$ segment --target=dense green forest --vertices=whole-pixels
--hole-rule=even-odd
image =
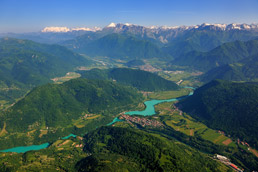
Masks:
[[[257,81],[258,79],[258,54],[255,55],[247,58],[246,58],[238,62],[231,64],[224,65],[216,68],[212,69],[200,77],[202,81],[206,82],[210,81],[214,79],[230,80],[237,81]]]
[[[208,154],[213,154],[211,155],[218,154],[223,155],[229,158],[233,163],[238,165],[240,167],[245,169],[245,171],[253,171],[253,170],[258,168],[258,158],[249,151],[240,146],[236,147],[233,147],[221,145],[216,144],[210,141],[206,140],[202,138],[198,135],[193,136],[189,136],[168,126],[162,129],[155,128],[157,129],[145,129],[145,131],[153,133],[158,134],[171,140],[174,140],[179,141],[185,144],[202,152],[204,152]]]
[[[179,108],[181,105],[183,110],[190,113],[194,117],[199,119],[212,128],[222,130],[226,133],[229,134],[235,138],[239,138],[242,140],[246,141],[251,145],[257,148],[258,142],[258,137],[257,133],[258,127],[258,85],[257,83],[239,83],[219,80],[215,80],[199,88],[195,91],[194,95],[182,101],[178,104]]]
[[[115,127],[102,127],[85,135],[83,140],[84,149],[76,148],[75,145],[79,145],[83,142],[76,137],[66,141],[57,140],[48,148],[38,151],[32,151],[22,154],[16,154],[5,156],[0,156],[0,171],[37,171],[41,169],[49,171],[61,170],[66,171],[135,171],[195,171],[231,171],[230,169],[214,160],[210,157],[176,141],[172,140],[135,129],[131,129]]]
[[[117,171],[121,170],[136,171],[207,171],[220,171],[219,165],[213,160],[186,146],[168,140],[162,137],[156,136],[143,132],[130,129],[114,127],[103,127],[85,135],[85,146],[84,150],[92,155],[82,160],[79,164],[79,171]],[[116,161],[106,162],[111,158],[109,157],[116,158]]]
[[[179,58],[177,58],[173,61],[171,63],[175,65],[179,65],[188,66],[195,69],[203,71],[207,71],[213,68],[227,64],[234,63],[238,61],[254,55],[258,54],[258,40],[252,40],[247,42],[239,41],[231,42],[229,43],[225,43],[207,52],[204,52],[192,51],[187,54],[184,55]]]
[[[12,101],[16,98],[20,97],[33,87],[44,83],[51,82],[51,78],[65,75],[67,72],[72,71],[79,66],[86,66],[92,64],[92,62],[77,54],[71,51],[64,47],[57,45],[52,45],[40,44],[32,41],[15,39],[11,38],[4,38],[0,40],[0,98],[5,100]]]
[[[90,80],[80,78],[78,79],[74,79],[59,85],[57,84],[47,84],[33,89],[26,97],[19,101],[12,107],[2,114],[0,125],[2,129],[6,125],[5,130],[8,132],[7,137],[0,137],[1,142],[1,146],[9,147],[19,142],[11,142],[16,139],[21,139],[21,145],[27,137],[23,138],[16,138],[15,132],[28,132],[33,130],[37,130],[32,133],[33,137],[32,140],[41,142],[49,138],[53,139],[72,132],[75,133],[82,133],[99,126],[107,124],[112,121],[115,116],[124,110],[128,110],[133,107],[135,108],[142,100],[141,94],[137,93],[137,90],[130,87],[123,86],[110,81]],[[84,120],[82,119],[85,114],[94,114],[95,118],[92,120]],[[37,137],[40,135],[40,129],[48,130],[48,132],[40,138]]]
[[[137,88],[137,89],[145,91],[154,91],[175,90],[180,88],[174,83],[175,82],[169,81],[155,74],[148,72],[136,69],[122,68],[112,68],[114,69],[103,70],[97,69],[93,69],[89,71],[84,72],[81,74],[83,78],[93,79],[110,80],[114,80],[119,83],[127,85],[130,85]]]

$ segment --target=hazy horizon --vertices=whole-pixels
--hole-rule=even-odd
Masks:
[[[162,0],[158,2],[151,0],[148,1],[144,0],[139,2],[134,0],[121,2],[117,0],[111,2],[107,1],[84,1],[80,0],[76,1],[62,0],[64,1],[42,0],[2,0],[0,3],[0,22],[1,24],[0,33],[15,32],[13,33],[34,32],[39,31],[45,27],[51,26],[75,28],[76,27],[103,27],[112,22],[117,23],[129,23],[146,26],[151,26],[155,25],[160,26],[167,25],[165,26],[199,25],[203,23],[218,23],[222,24],[237,23],[245,23],[249,24],[258,22],[258,0],[252,0],[247,1],[237,0],[221,0],[209,2],[204,0],[190,1],[191,0],[177,1]]]

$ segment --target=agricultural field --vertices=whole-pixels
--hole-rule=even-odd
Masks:
[[[9,105],[10,107],[10,103],[8,101],[4,100],[0,100],[0,110],[2,110],[8,107]]]
[[[177,109],[174,105],[174,103],[168,102],[169,103],[164,103],[156,105],[155,107],[156,111],[159,115],[161,120],[167,125],[171,127],[177,131],[179,131],[187,135],[192,136],[199,136],[204,139],[212,142],[216,144],[224,145],[229,146],[236,146],[235,142],[234,142],[228,137],[223,134],[209,128],[205,125],[202,123],[197,121],[190,116],[185,113],[184,113]]]
[[[58,140],[52,143],[47,149],[43,149],[38,151],[30,151],[24,154],[10,153],[0,153],[0,162],[3,163],[3,162],[8,163],[8,168],[12,168],[17,169],[14,171],[65,171],[62,169],[68,169],[68,171],[74,171],[73,169],[76,163],[81,159],[88,156],[85,152],[82,151],[83,144],[82,142],[82,138],[78,137],[74,138],[71,138],[63,140]],[[8,170],[0,169],[0,171],[10,171]]]
[[[79,73],[73,72],[70,72],[66,73],[66,75],[62,77],[59,77],[51,79],[52,80],[57,84],[62,84],[64,82],[68,81],[72,79],[79,78],[81,75]]]
[[[98,114],[83,114],[85,115],[76,120],[73,120],[73,125],[77,127],[78,128],[82,128],[84,127],[94,119],[99,119],[103,118],[103,116]]]
[[[254,149],[250,148],[249,149],[257,158],[258,156],[258,151]]]
[[[3,127],[0,132],[0,137],[5,135],[7,132],[5,129],[6,129],[6,123],[5,121]]]
[[[101,69],[108,68],[119,67],[123,67],[124,65],[122,64],[126,63],[126,61],[118,59],[114,59],[106,57],[101,56],[97,56],[93,58],[91,57],[89,58],[95,62],[94,66],[93,64],[92,67],[97,68],[95,67],[99,68],[103,68]],[[89,57],[84,54],[83,55],[85,57]]]
[[[211,141],[216,144],[220,144],[233,146],[235,145],[231,140],[231,139],[227,137],[222,134],[221,134],[214,130],[207,128],[204,130],[198,130],[195,132],[203,138],[207,140]]]
[[[176,70],[172,71],[166,71],[158,72],[158,75],[168,80],[178,83],[179,81],[179,85],[182,86],[190,86],[197,87],[202,85],[202,83],[197,80],[198,76],[201,75],[202,75],[202,73],[197,71],[195,72],[191,72],[184,70]]]

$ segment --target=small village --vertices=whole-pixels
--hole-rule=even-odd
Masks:
[[[226,165],[231,167],[233,169],[238,172],[243,172],[244,170],[239,168],[234,164],[230,162],[230,160],[226,157],[221,155],[218,155],[214,156],[214,159],[216,159],[220,161],[222,163]]]
[[[174,111],[178,111],[180,116],[181,115],[183,114],[182,110],[180,110],[177,106],[176,107],[174,103],[173,105],[173,109],[172,110]]]
[[[124,120],[130,124],[130,125],[134,126],[134,124],[132,123],[138,124],[143,127],[152,127],[156,128],[159,127],[163,127],[164,125],[160,122],[156,120],[153,120],[145,118],[141,118],[136,116],[132,116],[123,114],[123,116],[122,114],[119,118],[120,120]]]
[[[245,141],[241,141],[238,137],[237,142],[239,144],[240,146],[240,144],[244,146],[250,147],[250,145]],[[221,134],[226,136],[225,132],[220,130],[216,131]],[[229,135],[227,135],[227,137],[232,137]]]
[[[85,114],[85,115],[80,118],[82,119],[86,119],[87,117],[91,117],[97,114]]]

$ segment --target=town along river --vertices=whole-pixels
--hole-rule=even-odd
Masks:
[[[194,92],[190,92],[188,96],[185,96],[177,98],[162,100],[152,100],[144,102],[145,106],[145,110],[141,111],[133,111],[127,112],[124,114],[131,115],[135,115],[150,116],[155,115],[155,105],[165,102],[170,102],[177,101],[192,95],[193,93]],[[51,144],[49,143],[43,143],[45,144],[38,145],[24,146],[11,148],[9,149],[1,150],[0,152],[9,152],[24,153],[28,151],[34,150],[38,150],[46,148]],[[121,121],[117,117],[110,123],[106,125],[111,125],[115,123],[116,122]],[[76,137],[76,135],[70,134],[71,135],[61,138],[63,139],[67,139],[70,137]]]
[[[185,98],[193,94],[193,92],[190,92],[188,96],[185,96],[177,98],[162,100],[154,100],[146,101],[144,102],[145,106],[145,110],[141,111],[133,111],[127,112],[124,114],[131,115],[138,115],[147,116],[151,116],[156,114],[155,109],[155,105],[166,102],[170,102],[182,100],[180,99]]]

